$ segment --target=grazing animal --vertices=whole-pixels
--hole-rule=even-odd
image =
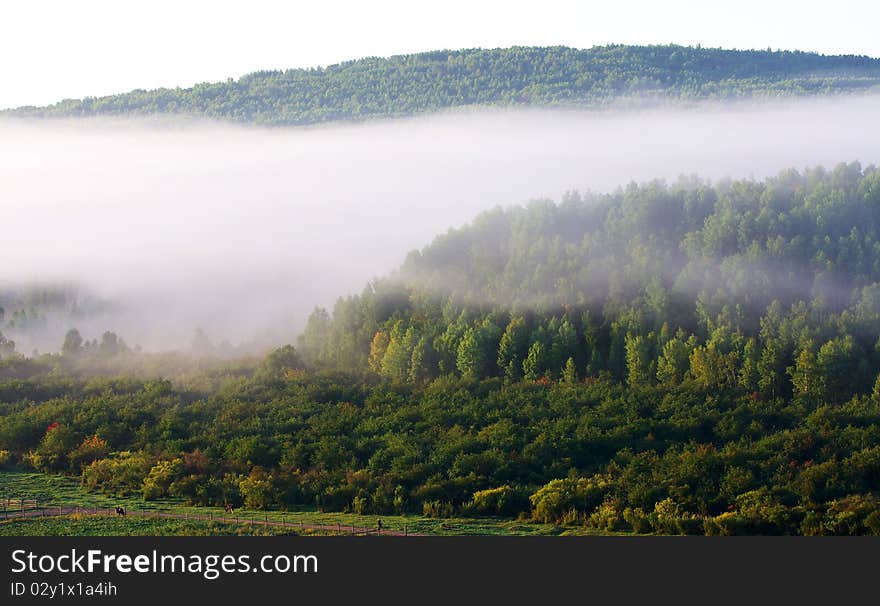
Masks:
[[[120,515],[124,517],[126,515],[126,511],[124,507],[118,507],[118,505],[115,509],[117,515]]]
[[[234,507],[232,504],[226,503],[224,507],[225,507],[225,512],[228,513],[234,513]]]

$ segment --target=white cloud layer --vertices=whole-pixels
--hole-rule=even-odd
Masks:
[[[338,295],[360,291],[368,279],[396,268],[409,250],[426,245],[433,236],[493,206],[522,203],[533,197],[557,198],[567,189],[607,191],[630,182],[695,173],[705,178],[764,177],[783,169],[858,160],[865,164],[880,162],[880,96],[638,112],[482,111],[451,113],[407,120],[297,129],[263,129],[194,122],[168,124],[156,120],[0,121],[0,284],[72,280],[125,305],[123,310],[95,321],[92,330],[114,329],[129,342],[153,349],[186,345],[197,325],[215,339],[246,340],[262,333],[277,342],[290,341],[314,304],[331,305]],[[21,345],[57,349],[66,326],[59,325],[39,340]]]

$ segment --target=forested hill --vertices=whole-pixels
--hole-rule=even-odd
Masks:
[[[268,125],[299,125],[330,121],[405,116],[447,108],[477,105],[514,106],[595,106],[622,99],[721,99],[866,91],[880,84],[880,59],[858,56],[827,56],[802,52],[724,50],[675,46],[629,46],[615,45],[588,49],[515,47],[510,49],[439,51],[386,58],[367,58],[322,68],[256,72],[227,82],[199,84],[191,88],[140,90],[106,97],[66,100],[46,108],[21,108],[7,113],[30,116],[65,116],[181,114]]]
[[[100,343],[84,343],[76,331],[69,332],[60,354],[0,359],[0,470],[11,465],[76,475],[84,488],[112,495],[264,509],[316,508],[382,516],[412,512],[434,517],[489,515],[566,525],[571,530],[675,534],[880,534],[880,170],[849,163],[830,170],[788,171],[764,181],[649,183],[605,195],[569,195],[561,202],[494,210],[411,254],[398,274],[371,284],[361,295],[339,300],[332,314],[316,309],[297,345],[278,348],[257,365],[246,360],[227,365],[131,352],[109,332]],[[129,376],[93,378],[115,370],[128,368]],[[172,368],[169,380],[155,380],[162,368]]]
[[[711,185],[695,181],[633,185],[610,195],[569,195],[559,204],[544,202],[482,214],[472,225],[448,233],[420,252],[412,253],[398,275],[371,284],[362,295],[339,300],[332,315],[315,310],[297,348],[317,365],[365,369],[396,381],[420,383],[447,374],[473,378],[499,377],[514,381],[579,381],[604,376],[633,385],[677,384],[690,381],[709,389],[732,389],[773,398],[805,394],[837,401],[872,390],[880,365],[880,171],[850,163],[832,170],[788,171],[762,182],[747,180]]]

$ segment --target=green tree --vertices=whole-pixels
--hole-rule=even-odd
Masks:
[[[872,397],[875,403],[880,403],[880,375],[879,373],[876,379],[872,393]]]
[[[758,383],[760,391],[768,396],[773,397],[784,395],[784,373],[786,368],[785,359],[785,353],[780,343],[776,339],[772,339],[764,344],[758,364],[759,379]]]
[[[657,362],[657,378],[661,383],[669,385],[675,385],[681,383],[684,379],[689,367],[689,358],[691,349],[678,335],[667,341],[663,347],[661,355]]]
[[[487,369],[490,358],[490,352],[485,334],[481,329],[472,327],[466,330],[459,344],[456,365],[464,378],[481,378]]]
[[[441,373],[450,373],[454,371],[456,366],[459,348],[459,344],[464,334],[468,329],[463,312],[458,318],[447,322],[445,329],[434,341],[434,348],[438,354],[438,367]]]
[[[626,369],[626,334],[621,324],[617,322],[613,322],[611,329],[611,341],[609,346],[606,367],[616,379],[623,379]]]
[[[265,509],[271,506],[277,500],[276,491],[273,485],[272,479],[264,469],[255,467],[248,476],[242,479],[239,484],[239,490],[245,506],[250,509]]]
[[[69,356],[80,354],[82,350],[83,340],[78,330],[74,328],[67,331],[61,350],[62,354]]]
[[[428,337],[423,334],[413,348],[410,362],[409,381],[416,383],[422,383],[427,381],[435,375],[436,367],[436,354]]]
[[[629,386],[636,387],[650,385],[656,372],[655,367],[656,365],[652,355],[652,347],[649,339],[641,335],[635,336],[627,334],[625,340],[627,375],[626,379]]]
[[[822,389],[825,397],[832,402],[838,402],[848,399],[858,385],[858,361],[855,343],[853,337],[848,335],[844,337],[831,340],[821,346],[816,356],[816,362],[821,378]]]
[[[368,364],[371,370],[378,374],[382,372],[382,364],[390,341],[389,334],[385,331],[376,331],[371,341],[368,359]]]
[[[61,471],[69,468],[69,455],[76,447],[79,441],[77,433],[71,425],[53,423],[47,430],[34,454],[31,459],[37,468],[43,471]]]
[[[406,328],[403,320],[398,320],[394,325],[390,333],[389,340],[382,362],[382,375],[399,382],[403,382],[408,379],[413,350],[416,340],[415,333],[412,327]]]
[[[175,458],[170,460],[160,460],[152,467],[143,481],[141,493],[145,500],[152,500],[168,496],[171,484],[180,478],[184,472],[182,458]]]
[[[604,368],[601,355],[597,347],[591,350],[590,357],[586,370],[586,375],[590,377],[596,377]]]
[[[574,325],[565,318],[559,325],[551,339],[550,358],[549,362],[551,371],[555,373],[561,371],[568,358],[578,355],[578,336]]]
[[[544,376],[546,369],[546,355],[544,347],[540,341],[535,341],[530,345],[527,356],[523,363],[523,371],[524,379],[528,381],[536,381]]]
[[[576,383],[578,379],[577,374],[577,370],[576,365],[573,358],[569,357],[564,367],[562,374],[562,382],[566,384],[572,385]]]
[[[529,344],[529,335],[525,320],[521,317],[514,317],[509,322],[500,340],[497,358],[497,365],[509,380],[516,380],[522,376],[522,364],[528,352]]]
[[[276,377],[284,377],[290,372],[304,369],[304,364],[298,353],[292,345],[285,345],[272,351],[266,358],[264,365],[265,370],[269,376]]]
[[[700,346],[694,349],[690,356],[690,371],[697,383],[703,388],[716,389],[727,389],[736,385],[737,373],[736,352],[723,353],[717,342],[713,340],[703,346]]]
[[[759,367],[760,351],[756,339],[752,337],[746,341],[743,352],[743,360],[739,374],[739,383],[741,387],[751,392],[757,391],[759,387],[760,375]]]
[[[824,395],[823,383],[815,355],[810,347],[805,347],[797,356],[794,366],[787,369],[788,373],[791,378],[795,394],[807,397],[816,398],[820,398]]]
[[[331,333],[331,322],[330,317],[326,309],[316,307],[309,316],[303,333],[298,337],[297,344],[298,349],[309,361],[322,363],[327,362],[329,357],[327,350]]]

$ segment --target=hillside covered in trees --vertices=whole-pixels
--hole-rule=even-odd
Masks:
[[[433,516],[492,515],[587,526],[602,531],[726,534],[880,534],[880,170],[849,163],[829,170],[787,171],[764,181],[646,183],[603,195],[569,193],[564,200],[490,211],[410,256],[397,274],[371,283],[361,295],[341,298],[332,312],[316,309],[297,345],[279,349],[259,363],[188,371],[170,380],[91,377],[86,370],[93,362],[135,353],[67,345],[62,354],[0,360],[0,463],[76,475],[87,489],[152,498],[173,497],[199,504],[239,503],[250,508],[314,507],[363,513],[418,512]]]
[[[469,226],[448,232],[423,250],[412,253],[397,275],[372,283],[362,295],[339,300],[332,315],[320,309],[312,313],[298,350],[316,365],[370,370],[395,381],[421,383],[449,373],[475,379],[577,380],[605,375],[631,385],[677,384],[689,379],[711,389],[739,388],[771,397],[805,394],[839,401],[870,390],[880,368],[880,171],[854,163],[829,170],[787,171],[764,182],[732,181],[711,185],[695,180],[629,186],[609,195],[568,194],[560,204],[544,201],[484,213]]]
[[[829,94],[867,91],[880,85],[880,59],[858,56],[825,56],[812,53],[784,51],[745,51],[673,46],[631,46],[615,45],[588,49],[515,47],[509,49],[440,51],[383,58],[367,58],[322,68],[256,72],[227,82],[199,84],[191,88],[140,90],[106,97],[66,100],[45,108],[24,107],[6,114],[37,117],[68,116],[178,114],[269,125],[301,125],[329,121],[406,116],[448,108],[483,105],[502,106],[599,106],[616,101],[648,102],[662,100],[727,99],[793,95]]]

